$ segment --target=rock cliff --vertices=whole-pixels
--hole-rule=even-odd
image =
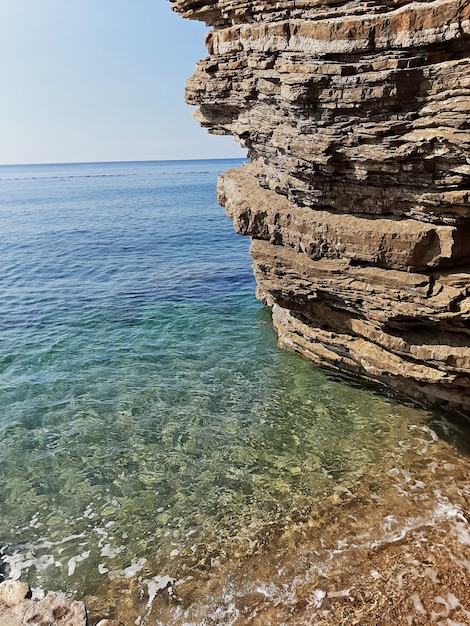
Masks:
[[[200,62],[187,87],[187,102],[197,106],[196,118],[213,134],[231,134],[247,149],[251,162],[220,177],[218,197],[239,234],[252,237],[251,251],[260,299],[271,308],[280,346],[296,351],[319,364],[385,384],[409,396],[470,414],[470,210],[469,197],[470,1],[462,0],[171,0],[174,9],[185,18],[202,20],[214,28],[205,37],[209,56]]]

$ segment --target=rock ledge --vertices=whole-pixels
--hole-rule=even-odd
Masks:
[[[182,17],[201,20],[213,27],[206,39],[209,56],[200,62],[186,89],[187,102],[198,107],[195,117],[213,134],[232,134],[247,150],[252,163],[222,176],[218,188],[219,199],[239,234],[249,236],[259,298],[271,308],[280,345],[325,366],[383,384],[415,399],[470,414],[470,4],[459,0],[387,1],[377,0],[266,0],[169,0]]]

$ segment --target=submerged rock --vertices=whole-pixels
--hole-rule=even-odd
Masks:
[[[251,163],[220,177],[218,198],[240,234],[252,237],[251,251],[260,299],[271,308],[280,345],[328,367],[384,384],[414,398],[470,414],[470,130],[470,5],[456,0],[432,0],[417,2],[283,0],[279,1],[211,0],[171,0],[174,9],[186,18],[202,20],[214,28],[206,37],[209,56],[200,62],[187,87],[187,102],[198,106],[197,120],[213,134],[231,134],[247,148]]]

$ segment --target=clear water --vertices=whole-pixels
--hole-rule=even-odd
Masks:
[[[358,494],[366,476],[380,495],[396,482],[397,450],[401,456],[399,472],[428,468],[432,458],[466,467],[467,459],[455,445],[465,437],[447,422],[366,389],[335,380],[294,355],[278,350],[268,314],[255,299],[247,240],[237,237],[215,201],[216,176],[240,161],[197,161],[0,167],[0,294],[0,542],[4,575],[28,581],[35,588],[57,589],[89,600],[103,618],[113,604],[139,624],[150,620],[153,604],[169,581],[189,585],[185,602],[202,601],[208,614],[208,595],[224,597],[224,568],[262,552],[265,576],[274,561],[276,537],[286,536],[293,519],[301,519],[345,493]],[[179,607],[159,624],[190,623]],[[400,527],[409,523],[414,493],[404,503]],[[233,623],[234,608],[226,612],[212,623]],[[213,570],[221,588],[204,591]],[[431,520],[436,504],[430,500],[421,513]],[[378,541],[387,533],[377,520]],[[443,439],[435,435],[436,428],[449,434]]]

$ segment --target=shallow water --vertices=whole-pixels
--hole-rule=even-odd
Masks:
[[[214,198],[216,176],[239,162],[204,161],[7,167],[0,168],[2,238],[0,245],[3,270],[0,276],[0,538],[5,575],[28,581],[37,591],[54,588],[87,599],[92,619],[119,614],[126,624],[286,624],[469,623],[468,586],[470,564],[468,524],[468,431],[439,416],[400,403],[375,391],[332,378],[297,356],[278,350],[268,314],[255,299],[246,239],[236,237]],[[394,597],[400,613],[382,603]]]

